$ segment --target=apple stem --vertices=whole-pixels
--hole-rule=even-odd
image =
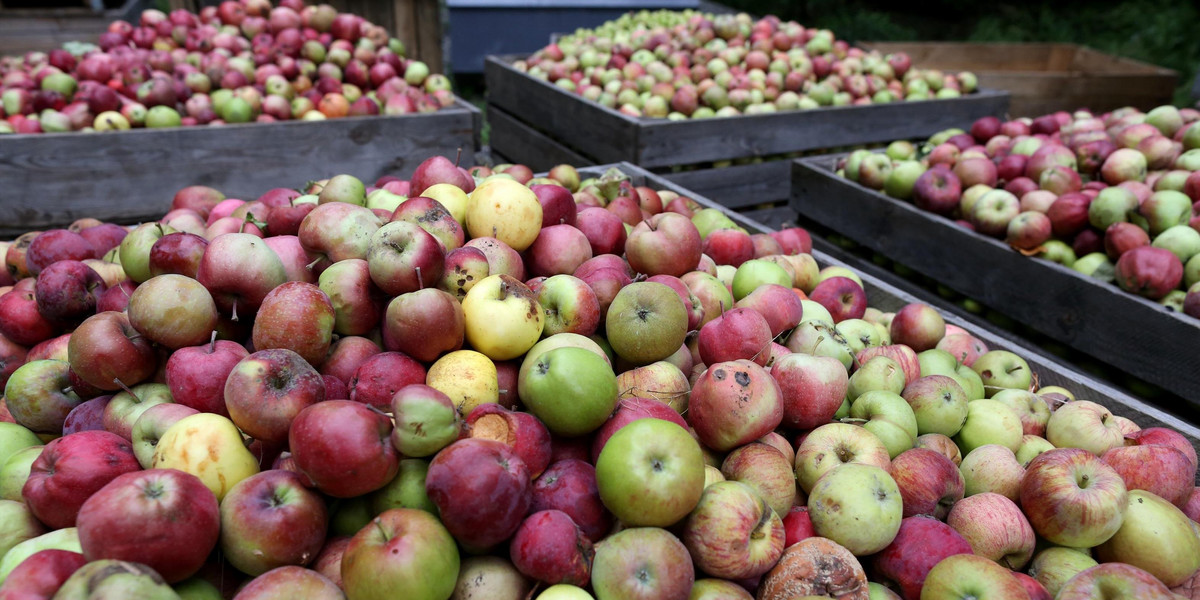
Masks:
[[[313,270],[317,264],[322,261],[324,257],[319,257],[305,266],[309,270]]]
[[[235,299],[232,304],[231,313],[231,320],[235,322],[239,321],[238,320],[237,309],[237,302]]]
[[[847,417],[839,420],[843,423],[855,424],[866,423],[870,421],[869,419],[851,418]]]
[[[215,343],[217,340],[218,334],[217,330],[214,329],[211,334],[210,343],[210,354],[215,353]]]
[[[504,301],[507,297],[508,293],[507,286],[506,282],[502,279],[500,284],[499,293],[499,300]]]
[[[136,401],[141,402],[140,398],[125,384],[118,378],[114,378],[113,382],[117,385],[124,391],[132,396]]]
[[[420,267],[419,266],[415,268],[418,281],[419,289],[424,289],[424,285]]]
[[[67,386],[61,390],[61,393],[65,394],[69,394],[73,392],[74,390],[73,386]]]
[[[461,159],[462,154],[462,150],[461,146],[457,148],[457,153],[455,163],[455,167],[458,167]]]

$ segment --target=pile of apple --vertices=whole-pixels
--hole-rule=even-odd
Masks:
[[[967,132],[957,129],[942,131],[919,146],[906,141],[893,142],[883,154],[861,150],[850,154],[838,168],[845,177],[896,198],[913,201],[918,207],[953,219],[975,232],[1003,239],[1020,252],[1054,261],[1087,275],[1117,284],[1124,290],[1153,299],[1177,311],[1200,318],[1200,130],[1200,111],[1167,105],[1145,113],[1127,108],[1096,116],[1085,110],[1003,122],[993,116],[980,119]]]
[[[331,118],[435,111],[454,102],[448,77],[431,73],[424,62],[406,58],[403,44],[381,27],[351,13],[340,13],[328,4],[305,6],[303,0],[282,0],[273,8],[270,0],[227,0],[194,14],[180,8],[168,14],[156,9],[143,10],[137,24],[114,20],[96,44],[0,58],[0,134],[116,130]]]
[[[578,30],[513,65],[520,70],[627,115],[681,120],[812,109],[824,106],[858,105],[936,98],[953,98],[976,91],[977,79],[970,71],[954,74],[911,68],[911,60],[904,52],[887,55],[850,46],[827,31],[770,16],[754,21],[747,13],[714,15],[689,10],[628,13],[593,30]]]
[[[1165,600],[1200,567],[1195,452],[1183,434],[1138,425],[1062,388],[1041,387],[1024,358],[986,344],[919,302],[888,314],[869,307],[861,279],[842,266],[817,267],[804,229],[749,234],[723,212],[669,192],[636,185],[616,170],[584,180],[568,165],[537,179],[521,164],[467,170],[436,156],[422,163],[409,181],[386,177],[371,186],[344,174],[295,190],[277,187],[248,203],[203,186],[181,189],[164,219],[130,228],[83,219],[69,228],[24,234],[4,251],[8,286],[0,297],[0,360],[5,393],[0,431],[0,598],[466,599],[741,599],[850,598],[1069,600],[1096,597]]]

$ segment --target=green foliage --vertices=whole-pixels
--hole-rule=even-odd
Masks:
[[[1195,32],[1195,24],[1200,22],[1200,7],[1190,0],[1169,0],[1153,3],[1136,0],[1071,0],[1055,2],[1024,2],[1017,0],[989,3],[934,0],[912,3],[877,0],[725,0],[726,5],[755,14],[775,14],[786,19],[794,19],[809,27],[829,28],[846,40],[924,40],[931,41],[954,40],[1032,42],[1066,42],[1086,45],[1104,52],[1136,59],[1176,70],[1180,75],[1175,96],[1175,104],[1191,104],[1190,87],[1200,65],[1200,37]]]

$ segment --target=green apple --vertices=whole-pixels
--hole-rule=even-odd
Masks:
[[[926,168],[921,162],[914,160],[903,160],[896,165],[887,177],[884,184],[884,192],[889,196],[904,200],[910,199],[917,179],[925,172]]]
[[[707,238],[711,232],[720,229],[733,229],[737,228],[737,224],[724,213],[720,210],[712,208],[704,208],[694,213],[692,217],[693,224],[697,227],[702,239]]]
[[[29,557],[41,550],[56,549],[82,553],[81,547],[76,527],[70,527],[52,531],[26,540],[12,546],[0,561],[0,585],[5,580],[12,569]]]
[[[181,116],[175,109],[167,106],[156,106],[149,109],[146,116],[145,124],[147,128],[160,128],[179,127],[181,123]]]
[[[868,589],[869,593],[868,600],[901,600],[901,597],[894,592],[880,584],[873,582],[868,582]]]
[[[435,515],[439,514],[436,505],[429,499],[425,486],[425,482],[429,467],[429,461],[418,458],[404,458],[399,461],[399,466],[396,476],[382,488],[371,493],[368,500],[369,515],[377,515],[394,508],[410,508],[423,510]]]
[[[1019,356],[1011,352],[1002,350],[991,350],[978,357],[971,367],[980,377],[983,382],[986,396],[990,398],[1003,389],[1023,389],[1028,390],[1032,381],[1032,372],[1027,362]]]
[[[41,445],[42,442],[35,433],[17,423],[0,422],[0,464],[15,452],[24,448]]]
[[[615,375],[605,359],[594,352],[583,348],[564,347],[551,350],[540,355],[528,371],[521,372],[518,379],[518,393],[525,407],[542,421],[552,434],[571,437],[587,434],[601,426],[611,415],[617,403],[618,390]]]
[[[1056,447],[1043,437],[1032,435],[1024,435],[1022,442],[1015,455],[1018,463],[1024,467],[1028,465],[1031,461],[1039,455]]]
[[[1154,576],[1143,569],[1123,563],[1102,563],[1080,573],[1064,584],[1055,600],[1091,600],[1095,598],[1102,598],[1106,600],[1172,600],[1181,597],[1175,594]]]
[[[38,445],[24,448],[15,452],[0,463],[0,499],[24,502],[23,495],[23,488],[29,475],[32,463],[41,455],[43,446]]]
[[[839,266],[827,266],[819,271],[818,283],[827,279],[834,277],[845,277],[854,281],[863,287],[863,283],[858,274],[848,268]]]
[[[1001,402],[1010,407],[1018,416],[1022,424],[1024,433],[1032,435],[1043,435],[1051,414],[1046,401],[1032,392],[1022,389],[1004,389],[992,396],[993,400]]]
[[[907,401],[913,412],[916,420],[918,435],[929,433],[937,433],[948,436],[953,436],[962,428],[967,416],[968,402],[966,394],[960,384],[951,376],[940,375],[924,375],[906,386],[902,392],[902,397]]]
[[[738,584],[724,579],[710,578],[703,578],[695,581],[687,600],[753,600],[753,596]]]
[[[505,274],[487,276],[475,284],[467,293],[462,302],[466,338],[473,348],[493,360],[511,360],[524,354],[540,339],[544,326],[544,313],[537,301],[536,296],[524,283]]]
[[[801,303],[803,308],[801,323],[812,321],[816,321],[833,325],[833,319],[831,313],[821,304],[811,300],[805,299]]]
[[[973,400],[968,403],[967,418],[959,432],[952,438],[966,456],[974,449],[987,444],[998,444],[1007,448],[1015,453],[1022,441],[1023,431],[1019,417],[1005,404],[989,399]]]
[[[864,427],[882,441],[891,459],[914,446],[917,435],[917,423],[912,409],[900,395],[889,391],[878,390],[864,393],[851,404],[850,417],[854,419],[866,419]]]
[[[780,266],[772,262],[759,259],[751,259],[737,267],[732,282],[732,291],[735,301],[740,300],[761,286],[769,284],[775,284],[790,288],[795,278],[790,275]]]
[[[544,589],[536,598],[536,600],[595,600],[595,598],[584,589],[568,584],[555,584]]]
[[[438,519],[427,511],[395,507],[372,519],[371,526],[363,528],[353,536],[342,557],[341,572],[343,579],[343,588],[348,598],[367,600],[380,600],[396,597],[396,590],[404,590],[404,597],[414,600],[439,600],[449,598],[455,587],[460,567],[460,555],[454,539]]]
[[[785,345],[790,351],[819,356],[824,356],[837,359],[849,371],[853,364],[854,358],[847,340],[837,332],[831,321],[810,320],[801,322],[790,334]]]
[[[861,427],[845,423],[830,423],[816,428],[807,435],[797,448],[795,466],[797,480],[802,490],[809,492],[823,476],[842,464],[849,463],[860,463],[886,468],[890,468],[890,458],[888,450],[880,439],[873,433]]]
[[[1042,550],[1035,555],[1028,570],[1029,575],[1042,584],[1052,597],[1056,596],[1063,585],[1077,574],[1099,564],[1095,559],[1085,552],[1072,548],[1057,546],[1052,546]]]
[[[844,547],[856,556],[864,556],[878,552],[892,542],[898,532],[903,514],[903,503],[897,484],[884,469],[870,465],[847,463],[835,468],[817,481],[809,496],[807,505],[816,535],[830,539]]]
[[[846,398],[853,404],[857,398],[870,391],[886,391],[898,396],[904,389],[906,376],[904,370],[898,362],[891,358],[880,355],[871,358],[859,367],[849,378]]]
[[[957,369],[960,363],[951,353],[945,350],[934,348],[917,353],[917,357],[920,367],[922,376],[935,375],[940,375],[951,376],[957,373]]]
[[[618,356],[634,364],[647,364],[670,357],[683,345],[688,331],[688,318],[687,311],[680,296],[670,287],[662,283],[643,281],[626,285],[618,291],[609,308],[605,320],[605,331],[607,339]]]
[[[1006,568],[987,558],[973,554],[958,554],[946,558],[937,563],[927,574],[921,594],[921,600],[1028,600],[1029,596],[1022,583]]]
[[[213,584],[204,579],[195,576],[172,586],[172,588],[181,600],[222,600],[223,597],[219,589]]]
[[[1096,557],[1100,562],[1118,562],[1133,565],[1149,572],[1170,588],[1179,586],[1189,579],[1200,567],[1200,541],[1188,517],[1176,506],[1154,494],[1143,490],[1129,490],[1127,505],[1121,525],[1114,535],[1095,549]]]
[[[585,349],[593,352],[605,359],[606,363],[611,364],[610,360],[601,345],[594,339],[576,333],[565,332],[552,335],[543,339],[530,348],[523,360],[519,372],[524,373],[533,367],[539,357],[544,353],[557,348],[566,347],[575,347]]]
[[[365,206],[373,210],[378,209],[394,212],[407,198],[389,191],[381,188],[373,191],[365,197]],[[447,249],[452,250],[453,248]]]
[[[963,389],[966,394],[968,401],[982,399],[986,397],[986,392],[983,381],[980,375],[974,371],[972,367],[962,364],[956,370],[958,377],[957,381]]]
[[[8,500],[0,500],[0,557],[4,557],[12,548],[23,542],[33,539],[46,533],[46,528],[37,519],[23,502]]]
[[[162,578],[157,572],[143,564],[112,559],[100,559],[87,563],[70,575],[53,596],[62,600],[81,600],[95,598],[136,598],[144,600],[176,600],[180,597]]]
[[[846,319],[835,325],[835,329],[845,338],[851,350],[854,354],[867,347],[876,347],[885,344],[881,329],[870,322],[860,319]]]
[[[618,430],[604,446],[596,462],[596,478],[600,497],[604,505],[626,525],[667,527],[682,520],[698,503],[705,484],[704,457],[699,445],[689,432],[675,423],[651,418],[644,418],[632,422]]]

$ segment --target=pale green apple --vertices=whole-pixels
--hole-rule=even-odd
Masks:
[[[1078,573],[1097,565],[1097,561],[1086,553],[1077,549],[1058,546],[1052,546],[1042,550],[1035,555],[1028,570],[1029,575],[1043,585],[1053,598],[1063,585]]]
[[[987,558],[973,554],[960,554],[948,557],[939,562],[928,572],[921,594],[921,600],[1028,600],[1029,596],[1021,582],[1007,569]]]
[[[556,584],[546,588],[538,594],[537,600],[595,600],[595,598],[584,589],[568,584]]]
[[[466,338],[473,348],[493,360],[510,360],[523,355],[540,339],[544,325],[544,313],[537,301],[536,296],[524,283],[505,274],[487,276],[475,284],[467,293],[462,302]]]
[[[857,398],[870,391],[886,391],[898,395],[902,392],[905,386],[906,375],[900,364],[890,357],[880,355],[871,358],[859,367],[849,378],[846,398],[853,404]]]
[[[867,347],[874,347],[883,345],[884,339],[880,328],[862,319],[847,319],[836,324],[835,328],[846,340],[851,350],[854,354]]]
[[[989,399],[969,401],[966,422],[953,439],[963,453],[968,454],[974,449],[987,444],[998,444],[1007,448],[1014,452],[1019,448],[1022,441],[1023,432],[1019,417],[1005,404]]]
[[[956,379],[966,394],[968,401],[986,398],[986,392],[983,381],[979,374],[974,371],[972,367],[962,364],[956,370],[958,375],[958,379]]]
[[[604,446],[596,462],[596,478],[600,497],[603,503],[616,517],[629,526],[667,527],[683,519],[697,504],[703,491],[705,481],[704,456],[696,439],[679,425],[659,419],[643,418],[632,422],[618,430]]]
[[[180,597],[154,570],[143,564],[112,559],[100,559],[87,563],[73,573],[56,592],[55,597],[64,600],[113,597],[132,598],[147,600],[176,600]]]
[[[876,466],[848,463],[837,467],[819,479],[809,495],[808,506],[815,532],[838,543],[856,556],[864,556],[878,552],[892,542],[898,532],[903,514],[903,502],[897,485],[887,471]]]
[[[429,461],[421,458],[404,458],[399,461],[397,474],[388,484],[368,496],[368,517],[380,514],[394,508],[408,508],[419,509],[437,515],[439,511],[426,492],[425,482],[429,467]]]
[[[23,502],[8,500],[0,500],[0,557],[4,557],[12,548],[23,542],[30,540],[46,533],[46,529]]]
[[[736,268],[732,282],[732,291],[735,301],[740,300],[761,286],[769,284],[775,284],[791,288],[794,277],[780,266],[772,262],[759,259],[753,259],[745,262]]]
[[[991,350],[978,357],[971,367],[980,377],[983,383],[986,396],[990,398],[1003,389],[1029,389],[1032,381],[1032,372],[1027,362],[1019,356],[1011,352],[1003,350]]]
[[[1024,435],[1022,442],[1016,453],[1016,458],[1019,464],[1026,466],[1035,458],[1039,455],[1056,447],[1045,439],[1039,436],[1031,435]]]
[[[0,464],[0,499],[24,502],[22,491],[30,472],[32,463],[41,455],[43,446],[39,445],[24,448],[15,452]]]
[[[864,427],[882,441],[891,459],[914,446],[918,431],[916,419],[912,409],[900,394],[889,391],[879,390],[866,392],[857,398],[851,405],[850,416],[854,419],[866,419]]]
[[[903,389],[902,395],[913,411],[917,424],[918,435],[937,433],[947,436],[953,436],[961,429],[966,420],[968,409],[968,400],[962,386],[950,375],[925,375],[909,384]]]
[[[1135,489],[1128,492],[1128,500],[1121,526],[1114,535],[1095,549],[1096,557],[1100,562],[1120,562],[1138,567],[1152,574],[1168,587],[1176,587],[1188,580],[1200,567],[1200,539],[1193,530],[1189,519],[1178,507],[1150,492]]]
[[[0,585],[14,568],[27,558],[42,550],[56,549],[82,553],[77,528],[69,527],[48,532],[26,540],[12,546],[0,561]]]
[[[179,596],[181,600],[222,600],[223,597],[219,589],[214,585],[206,580],[199,577],[193,577],[176,584],[171,587]]]
[[[951,353],[945,350],[935,348],[923,351],[917,354],[917,358],[920,365],[922,376],[935,375],[944,375],[949,376],[955,374],[960,363]]]
[[[879,438],[869,431],[861,427],[845,423],[829,423],[812,430],[797,449],[795,463],[797,480],[802,490],[809,492],[823,476],[844,463],[860,463],[886,468],[890,468],[890,456],[887,449]]]
[[[846,340],[837,332],[832,323],[815,320],[810,321],[802,321],[790,334],[785,345],[790,351],[819,356],[825,356],[838,359],[849,372],[853,364],[854,357]]]
[[[869,595],[867,600],[901,600],[901,597],[894,592],[880,584],[873,582],[869,582],[868,587]]]
[[[682,300],[673,289],[663,283],[645,281],[632,283],[620,289],[611,303],[605,318],[605,334],[615,353],[622,358],[636,364],[647,364],[670,357],[683,345],[688,331],[688,315]]]
[[[992,396],[993,400],[1001,402],[1013,409],[1020,419],[1025,434],[1036,435],[1043,435],[1051,414],[1048,406],[1045,400],[1032,392],[1022,389],[1004,389]]]
[[[822,305],[814,301],[805,299],[801,302],[803,310],[801,323],[812,321],[817,321],[828,324],[833,324],[833,318],[827,309]]]
[[[563,346],[541,354],[528,371],[520,372],[518,380],[518,393],[525,407],[542,421],[553,434],[570,437],[587,434],[601,426],[611,415],[617,403],[618,390],[615,375],[606,360],[591,350]]]
[[[1105,407],[1097,403],[1085,400],[1081,400],[1064,404],[1052,414],[1046,426],[1046,439],[1059,448],[1081,448],[1099,456],[1110,449],[1124,445],[1124,434],[1116,417]]]

